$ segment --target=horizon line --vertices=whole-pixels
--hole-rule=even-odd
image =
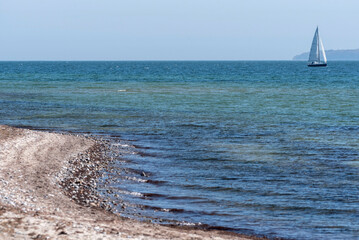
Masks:
[[[89,60],[83,60],[79,59],[75,60],[6,60],[0,59],[0,62],[150,62],[148,61],[154,62],[169,61],[167,62],[184,61],[191,62],[189,61],[197,62],[202,61],[200,62],[209,61],[207,62],[214,61],[264,61],[302,61],[300,60],[286,59],[280,60],[276,59],[266,60],[261,59],[251,60],[241,59],[243,60],[229,60],[211,59],[207,60],[201,59],[196,60],[186,59],[171,60],[171,59],[150,60],[137,59],[135,60],[99,60],[95,59]]]

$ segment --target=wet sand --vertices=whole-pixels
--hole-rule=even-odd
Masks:
[[[106,165],[107,158],[102,154],[107,150],[102,141],[82,136],[53,133],[16,128],[0,125],[0,239],[259,239],[217,230],[205,230],[177,227],[171,227],[124,218],[107,211],[106,207],[96,194],[96,180],[99,170]]]

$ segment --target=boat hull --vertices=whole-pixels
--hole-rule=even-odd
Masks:
[[[328,65],[325,63],[320,63],[316,64],[308,64],[308,67],[325,67]]]

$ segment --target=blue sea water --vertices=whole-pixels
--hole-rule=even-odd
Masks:
[[[143,218],[218,226],[242,233],[294,239],[359,239],[359,62],[330,62],[326,68],[308,68],[304,62],[285,61],[271,62],[260,61],[214,62],[0,62],[0,124],[66,131],[89,132],[113,139],[123,153],[121,158],[114,162],[105,187],[111,190],[112,201],[126,201],[130,207],[127,211],[115,210],[126,216],[134,217],[139,212]]]

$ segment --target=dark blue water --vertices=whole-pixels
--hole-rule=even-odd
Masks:
[[[190,224],[198,223],[229,228],[238,232],[276,237],[300,239],[359,239],[359,62],[330,62],[326,68],[307,68],[304,62],[0,62],[0,123],[18,126],[93,133],[113,139],[114,143],[124,156],[113,164],[113,171],[108,173],[110,181],[104,186],[114,192],[109,196],[115,201],[128,201],[128,210],[115,209],[123,215],[136,217],[134,213],[140,213],[144,218],[169,222],[173,220]]]

